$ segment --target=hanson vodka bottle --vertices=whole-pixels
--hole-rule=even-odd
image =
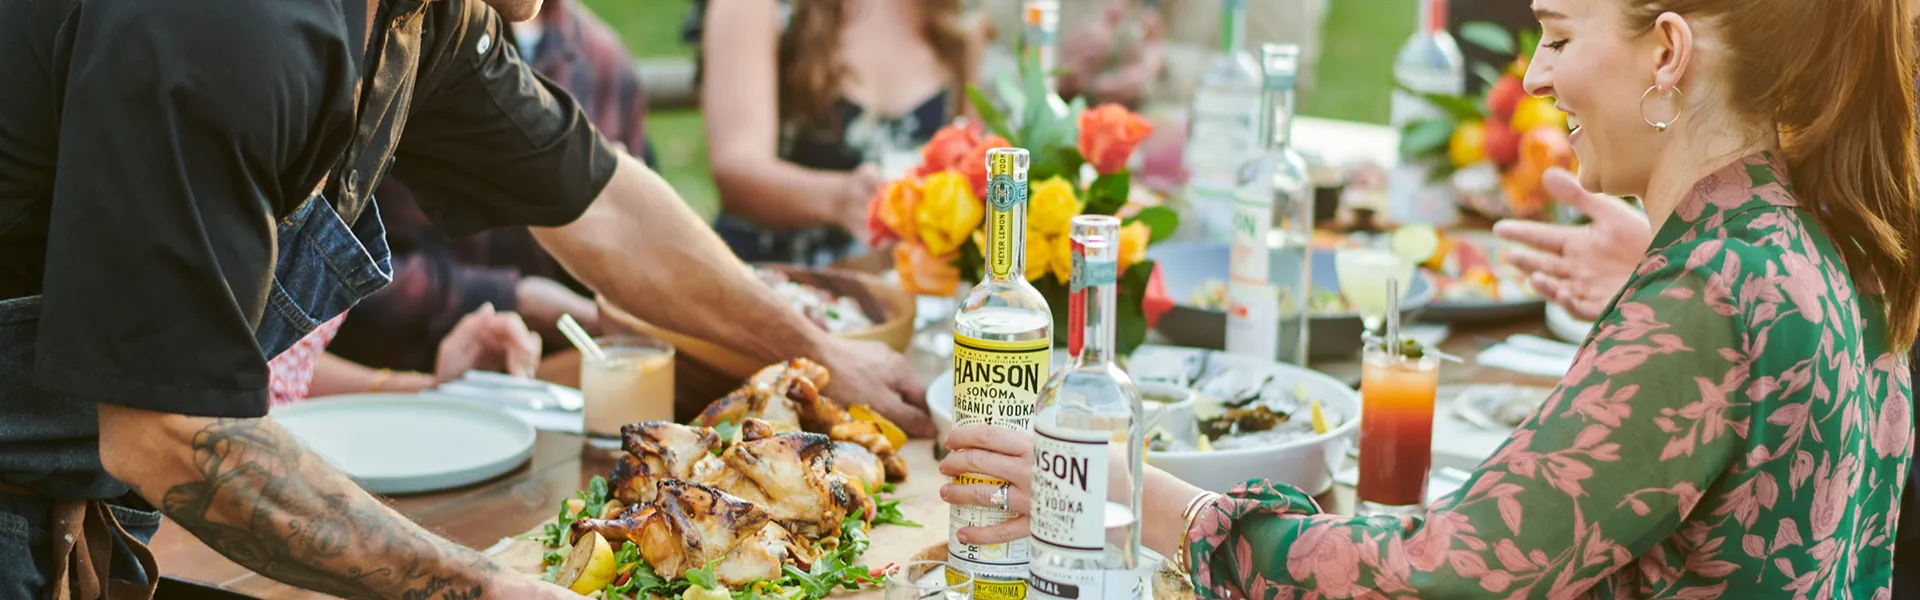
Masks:
[[[983,424],[1028,431],[1031,415],[1051,368],[1052,316],[1045,298],[1025,279],[1028,150],[998,147],[988,152],[986,277],[963,299],[955,315],[953,367],[953,394],[956,426]],[[949,547],[950,564],[975,576],[974,598],[985,600],[1025,598],[1031,547],[1026,539],[991,545],[964,544],[954,535],[961,527],[994,525],[1012,519],[1016,515],[987,508],[957,505],[952,508]],[[1005,482],[970,474],[954,477],[954,483],[998,485]]]
[[[1392,94],[1390,124],[1404,135],[1407,126],[1443,115],[1439,109],[1416,94],[1434,94],[1457,96],[1464,93],[1466,81],[1466,65],[1459,46],[1448,31],[1447,0],[1416,0],[1420,7],[1419,28],[1400,50],[1394,65],[1394,78],[1398,87]],[[1429,160],[1403,154],[1389,177],[1388,214],[1393,221],[1401,223],[1423,223],[1441,226],[1451,225],[1458,217],[1453,199],[1444,182],[1429,181],[1433,167]]]
[[[1071,221],[1070,348],[1075,361],[1048,381],[1033,420],[1034,439],[1031,508],[1032,549],[1031,591],[1034,598],[1087,599],[1140,598],[1142,580],[1137,571],[1140,545],[1140,520],[1145,444],[1142,401],[1132,381],[1114,362],[1119,219],[1111,216],[1082,215]]]
[[[1309,244],[1313,230],[1313,192],[1304,159],[1289,144],[1294,111],[1295,85],[1300,50],[1297,45],[1267,44],[1262,47],[1263,81],[1263,115],[1257,128],[1265,151],[1243,167],[1234,205],[1234,234],[1231,247],[1225,348],[1229,352],[1306,366],[1312,280]]]
[[[1216,241],[1228,241],[1231,236],[1232,203],[1239,169],[1260,154],[1257,126],[1260,113],[1261,71],[1255,60],[1244,47],[1246,0],[1224,0],[1222,29],[1222,52],[1206,70],[1194,92],[1189,122],[1189,135],[1184,160],[1190,175],[1186,194],[1199,218],[1195,220],[1207,238]]]

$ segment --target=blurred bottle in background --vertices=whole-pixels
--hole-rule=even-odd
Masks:
[[[1404,134],[1408,126],[1442,116],[1442,112],[1418,94],[1462,95],[1465,90],[1467,69],[1460,47],[1447,28],[1448,0],[1419,0],[1421,12],[1418,29],[1400,50],[1394,66],[1394,78],[1397,85],[1391,101],[1391,125]],[[1445,180],[1430,181],[1433,167],[1429,160],[1401,154],[1399,164],[1393,169],[1388,182],[1388,217],[1397,223],[1423,223],[1441,227],[1452,225],[1459,217],[1452,193]]]

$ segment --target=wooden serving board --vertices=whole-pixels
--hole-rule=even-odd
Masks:
[[[902,452],[908,463],[909,479],[898,486],[895,496],[901,498],[900,510],[909,519],[923,525],[917,528],[894,525],[880,525],[869,531],[870,545],[863,559],[866,565],[873,567],[919,559],[944,559],[944,546],[949,534],[949,507],[938,495],[939,488],[948,480],[938,472],[932,440],[910,440]],[[525,535],[506,539],[488,551],[498,562],[517,571],[536,575],[542,573],[541,558],[545,551],[540,543],[531,539],[544,528],[544,524]],[[857,592],[842,591],[835,597],[878,600],[883,597],[880,589],[873,589]],[[938,556],[925,556],[924,552],[939,550]]]

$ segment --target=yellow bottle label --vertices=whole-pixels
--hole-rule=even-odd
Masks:
[[[983,340],[955,334],[953,392],[956,426],[984,424],[1026,431],[1042,387],[1050,374],[1052,341],[1048,339],[1009,342]],[[986,508],[956,505],[951,510],[949,552],[952,563],[975,576],[975,600],[1021,600],[1027,597],[1027,569],[1032,557],[1028,539],[999,544],[979,545],[960,543],[955,534],[962,527],[995,525],[1017,517],[1010,513]],[[969,473],[952,478],[956,484],[1000,485],[1003,481]]]

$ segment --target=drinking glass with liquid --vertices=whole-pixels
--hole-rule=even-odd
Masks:
[[[666,342],[640,335],[616,335],[595,339],[606,355],[602,360],[583,355],[581,366],[581,387],[584,397],[584,433],[595,447],[617,449],[620,445],[620,428],[628,424],[657,420],[674,420],[674,367],[675,349]]]
[[[1361,383],[1362,405],[1359,446],[1359,478],[1356,493],[1362,513],[1412,514],[1423,511],[1431,466],[1433,424],[1438,383],[1440,358],[1435,353],[1391,352],[1383,342],[1376,340],[1365,349]]]

